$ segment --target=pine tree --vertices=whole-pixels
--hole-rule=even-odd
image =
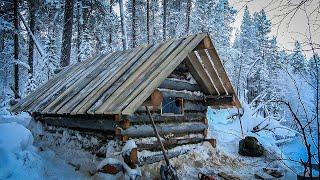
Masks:
[[[300,43],[297,40],[295,43],[295,47],[292,54],[291,55],[290,60],[291,58],[290,64],[291,64],[293,68],[293,72],[295,73],[300,72],[302,73],[305,72],[306,68],[305,61],[306,61],[304,56],[302,52]]]

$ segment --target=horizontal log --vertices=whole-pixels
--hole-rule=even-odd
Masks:
[[[106,131],[107,132],[114,131],[116,125],[115,121],[99,119],[84,119],[68,117],[45,117],[38,119],[50,125],[66,127],[74,128],[78,128],[94,130]]]
[[[205,99],[205,105],[216,107],[222,106],[220,107],[227,106],[233,106],[234,102],[234,96],[230,95],[226,95],[224,96],[206,96]]]
[[[165,148],[166,149],[171,149],[177,146],[179,146],[189,144],[196,144],[204,141],[205,139],[202,137],[194,137],[192,138],[175,139],[171,139],[162,141],[163,145]],[[161,149],[160,143],[157,141],[150,143],[137,143],[138,149],[140,151],[144,150],[155,151],[160,151]]]
[[[175,97],[182,98],[186,100],[201,101],[205,100],[204,99],[204,94],[198,91],[196,92],[189,91],[185,90],[177,91],[178,90],[163,89],[159,88],[160,92],[162,93],[163,97]]]
[[[206,113],[184,113],[184,115],[182,116],[163,116],[159,113],[152,113],[152,116],[155,122],[155,123],[170,122],[193,122],[202,121],[205,117],[206,119]],[[138,123],[144,123],[148,124],[151,123],[149,118],[147,114],[145,113],[141,113],[143,114],[136,114],[123,117],[129,120],[131,124]]]
[[[174,123],[168,124],[162,123],[164,124],[156,124],[157,128],[160,135],[173,134],[174,134],[197,133],[202,132],[208,127],[204,123],[198,122],[194,122],[196,123],[181,123],[178,125]],[[125,130],[123,130],[119,133],[122,135],[130,137],[145,137],[154,136],[154,131],[151,125],[134,125]]]
[[[196,91],[201,91],[201,87],[197,84],[192,84],[186,81],[179,80],[171,78],[166,78],[168,79],[165,79],[159,87],[159,88],[164,89],[179,90]]]
[[[202,102],[192,101],[185,100],[183,103],[184,103],[184,111],[205,111],[207,110],[207,106],[205,106]]]

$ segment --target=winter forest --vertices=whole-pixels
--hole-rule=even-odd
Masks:
[[[10,113],[10,107],[45,83],[66,67],[103,54],[135,48],[142,45],[157,43],[199,33],[208,33],[227,73],[242,105],[242,109],[224,109],[218,110],[209,108],[207,115],[209,123],[209,135],[218,140],[216,149],[209,149],[204,145],[186,145],[189,149],[184,151],[183,155],[170,159],[176,167],[179,179],[197,179],[198,169],[204,174],[224,172],[218,179],[229,179],[233,177],[241,179],[250,179],[260,177],[268,179],[268,171],[262,170],[262,166],[281,174],[282,179],[289,179],[299,177],[319,177],[320,152],[319,89],[319,70],[320,2],[313,0],[286,0],[280,1],[266,0],[268,5],[258,11],[253,11],[250,7],[256,0],[248,1],[222,0],[7,0],[1,0],[0,5],[0,152],[0,179],[19,179],[28,175],[32,179],[42,179],[47,176],[51,179],[87,179],[93,176],[92,172],[99,160],[87,151],[89,144],[95,144],[97,140],[86,136],[81,137],[77,132],[65,130],[60,134],[49,135],[43,132],[46,126],[31,119],[27,113]],[[238,141],[248,135],[256,137],[268,153],[263,159],[238,158]],[[139,174],[131,168],[126,174],[131,180],[140,176],[144,179],[158,178],[154,169],[160,169],[160,163],[140,167]],[[290,47],[278,42],[279,29],[293,34]],[[290,32],[289,27],[301,26],[293,20],[298,17],[303,20],[302,31]],[[107,142],[105,149],[115,148],[113,142]],[[240,18],[240,27],[235,26],[236,18]],[[8,145],[14,141],[21,142],[20,145]],[[116,178],[99,176],[99,178]],[[86,142],[80,144],[79,139]],[[87,169],[93,170],[88,174]],[[71,162],[71,155],[75,156]],[[237,3],[237,8],[232,6]]]

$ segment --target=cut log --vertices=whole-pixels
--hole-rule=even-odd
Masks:
[[[108,132],[113,132],[116,126],[116,124],[115,122],[111,120],[97,119],[75,118],[69,117],[64,117],[58,116],[60,117],[48,117],[38,118],[38,120],[42,121],[50,125],[66,127],[77,128],[87,129],[94,130],[98,130]]]
[[[151,95],[142,105],[143,106],[154,106],[152,107],[160,106],[162,101],[163,101],[163,97],[162,93],[158,90],[156,89]]]
[[[200,92],[194,92],[185,90],[181,91],[172,90],[168,89],[163,89],[159,88],[160,92],[162,93],[163,97],[175,97],[182,98],[186,100],[201,101],[205,100],[204,99],[204,94]]]
[[[152,117],[153,117],[155,122],[157,123],[166,122],[180,122],[197,122],[202,121],[205,117],[206,119],[206,113],[184,113],[184,115],[182,116],[162,116],[161,114],[157,113],[152,113]],[[126,118],[130,120],[130,123],[134,124],[141,123],[147,124],[151,123],[146,113],[142,113],[140,114],[128,115]]]
[[[156,125],[160,135],[172,134],[179,134],[192,133],[196,133],[203,132],[207,127],[208,126],[203,123],[197,122],[193,123],[181,123],[177,126],[178,125],[174,123],[170,124],[158,124]],[[152,126],[148,125],[134,125],[127,129],[121,131],[121,135],[126,135],[130,137],[143,137],[154,136],[154,132]]]
[[[201,91],[201,87],[197,84],[192,84],[186,81],[179,80],[171,78],[167,78],[167,79],[163,81],[159,88],[164,89],[179,90],[196,91]]]
[[[124,161],[129,167],[133,169],[137,167],[136,166],[138,162],[138,152],[137,148],[133,148],[130,152],[129,155],[125,154],[123,156]]]

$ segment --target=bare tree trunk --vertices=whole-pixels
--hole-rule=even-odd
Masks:
[[[34,35],[35,33],[35,18],[36,4],[35,0],[30,0],[29,3],[29,24],[30,30]],[[29,38],[29,49],[28,64],[30,68],[29,67],[28,72],[31,79],[33,75],[33,65],[34,47],[34,42],[30,35]]]
[[[109,43],[110,49],[112,49],[112,45],[111,47],[112,41],[112,31],[110,31],[109,34]],[[109,13],[111,16],[112,12],[112,8],[113,0],[110,0],[109,4],[110,2],[109,7]]]
[[[186,20],[186,24],[185,35],[188,35],[190,26],[190,21],[191,7],[191,0],[189,0],[187,1],[187,5]]]
[[[119,0],[120,14],[121,20],[122,34],[122,38],[123,50],[126,50],[128,47],[127,39],[127,35],[125,23],[124,20],[125,22],[124,15],[124,7],[123,0]]]
[[[14,0],[14,26],[15,30],[14,35],[14,58],[17,62],[19,59],[19,36],[18,32],[19,28],[19,19],[18,10],[19,0]],[[15,98],[18,99],[19,97],[19,69],[18,64],[15,64],[14,67],[14,91],[17,92],[13,94],[15,94]]]
[[[135,8],[136,3],[135,0],[132,0],[132,47],[134,48],[136,45],[136,27],[135,29],[136,24],[135,19],[136,21],[136,6]]]
[[[149,23],[150,19],[149,21],[150,15],[149,17],[150,9],[150,4],[149,0],[146,1],[147,5],[147,43],[150,44],[150,34],[149,30],[150,31]]]
[[[80,62],[81,62],[80,56],[81,52],[80,48],[82,40],[82,32],[83,26],[82,28],[83,23],[82,12],[82,0],[78,0],[77,9],[77,32],[78,30],[77,37],[77,61]]]
[[[167,6],[166,8],[167,5],[166,0],[163,0],[163,40],[166,40],[166,10]]]
[[[156,39],[156,35],[155,20],[155,6],[154,8],[156,2],[154,1],[156,0],[152,0],[152,21],[153,27],[152,25],[153,29],[153,35],[152,33],[153,38],[153,42],[154,44]]]
[[[70,63],[71,46],[72,34],[73,15],[73,0],[65,0],[65,5],[64,20],[64,24],[62,44],[61,57],[60,66],[63,67],[68,66]]]

